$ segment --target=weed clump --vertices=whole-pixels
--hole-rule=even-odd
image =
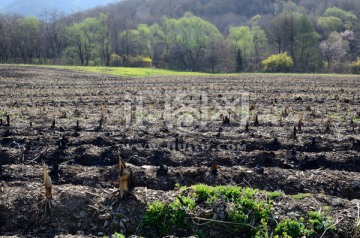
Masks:
[[[266,237],[288,238],[293,237],[312,237],[315,235],[334,234],[335,230],[335,224],[330,216],[322,212],[309,212],[307,219],[301,218],[298,220],[287,218],[276,222],[272,216],[274,199],[278,199],[283,196],[280,191],[270,192],[259,191],[248,187],[244,188],[236,186],[218,186],[214,187],[202,184],[194,185],[189,188],[183,187],[179,190],[181,193],[176,200],[167,204],[159,201],[154,202],[149,205],[143,217],[142,229],[146,230],[147,234],[151,233],[153,237],[158,237],[170,234],[184,235],[201,234],[201,237],[206,237],[214,233],[209,233],[216,226],[218,231],[220,226],[224,226],[222,235],[230,237],[238,236],[259,238]],[[222,208],[220,212],[218,208]]]

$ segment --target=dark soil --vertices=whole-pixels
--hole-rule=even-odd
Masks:
[[[351,76],[257,75],[245,75],[222,77],[157,77],[130,79],[105,75],[39,67],[0,66],[0,114],[2,121],[0,128],[0,235],[48,236],[63,235],[80,235],[95,236],[120,232],[130,235],[147,235],[140,227],[142,217],[148,203],[157,200],[168,202],[177,197],[176,184],[189,186],[198,183],[213,185],[235,184],[270,191],[280,190],[289,195],[304,193],[312,194],[302,199],[294,199],[290,196],[284,197],[275,207],[275,218],[279,219],[309,210],[318,210],[328,205],[334,218],[342,219],[338,226],[340,237],[355,237],[354,227],[360,196],[360,94],[360,77]],[[218,99],[230,92],[249,92],[250,98],[249,130],[234,120],[224,125],[216,110],[217,116],[207,117],[205,127],[197,125],[179,128],[167,128],[168,124],[176,125],[176,116],[168,118],[162,114],[153,120],[147,119],[140,125],[135,123],[131,111],[140,111],[135,99],[143,93],[142,114],[156,111],[164,114],[164,104],[168,98],[166,94],[175,90],[188,93],[188,97],[198,97],[209,102],[205,107],[212,110]],[[111,198],[118,175],[117,163],[120,156],[136,175],[137,184],[131,195],[121,201]],[[54,196],[49,215],[37,214],[44,195],[41,166],[41,161],[45,162],[49,169],[53,184]],[[213,163],[220,167],[215,176],[210,170]],[[258,117],[258,125],[254,125],[255,113]],[[301,130],[297,125],[303,116]],[[198,105],[188,107],[203,110]],[[178,107],[170,108],[177,114]],[[7,114],[11,124],[7,126]]]

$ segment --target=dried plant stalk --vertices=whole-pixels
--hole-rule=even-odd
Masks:
[[[120,172],[119,183],[120,194],[120,198],[122,198],[127,191],[128,193],[129,188],[128,183],[129,172],[123,160],[121,159],[119,159],[119,168]]]
[[[331,123],[332,125],[331,121],[331,117],[329,116],[327,117],[326,126],[326,131],[328,134],[331,130]]]
[[[303,122],[303,117],[304,119],[303,112],[300,116],[298,123],[298,131],[301,131],[302,130]]]
[[[52,198],[52,182],[50,177],[47,172],[46,166],[43,160],[42,163],[42,167],[44,180],[45,190],[45,195],[46,199],[47,199],[51,200]]]

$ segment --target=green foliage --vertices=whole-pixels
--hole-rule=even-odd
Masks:
[[[175,226],[185,228],[190,225],[191,225],[191,222],[186,212],[183,208],[184,205],[187,208],[191,211],[193,211],[196,205],[195,200],[189,197],[180,196],[180,198],[169,204],[170,213],[170,217],[169,222],[173,226]],[[179,199],[181,199],[181,203],[180,201]]]
[[[263,66],[264,65],[266,73],[267,72],[288,72],[293,67],[294,63],[293,59],[289,56],[288,56],[286,52],[280,54],[272,55],[266,59],[262,61]]]
[[[241,26],[237,27],[231,27],[229,31],[229,40],[236,50],[240,49],[244,57],[249,57],[254,51],[254,46],[253,37],[254,39],[253,33],[252,33],[250,28],[246,26]]]
[[[257,197],[258,190],[250,188],[244,188],[233,186],[222,186],[212,187],[207,185],[200,184],[192,186],[194,193],[193,195],[200,201],[206,200],[207,202],[219,199],[224,200],[229,203],[226,210],[228,218],[231,222],[240,223],[240,224],[236,226],[236,230],[244,234],[253,235],[262,231],[265,226],[267,230],[272,206],[268,201],[258,198]]]
[[[324,31],[330,33],[328,32],[337,31],[341,31],[343,26],[343,24],[342,20],[337,17],[333,16],[330,16],[326,17],[319,17],[317,21],[318,26]]]
[[[110,59],[110,52],[109,41],[107,31],[108,31],[106,22],[108,18],[106,14],[100,14],[98,18],[91,17],[86,19],[79,23],[74,23],[73,25],[66,27],[66,35],[71,48],[76,52],[81,65],[88,66],[90,62],[90,58],[95,55],[100,55],[97,53],[101,52],[103,58],[109,58],[108,60],[104,59],[107,65]],[[95,65],[95,60],[91,65]]]
[[[193,185],[192,188],[194,189],[195,193],[198,198],[198,199],[202,200],[206,200],[207,198],[212,197],[215,193],[215,188],[207,185],[201,184],[197,184],[199,185]]]
[[[250,188],[245,188],[234,186],[218,186],[214,187],[202,184],[198,184],[184,190],[180,193],[187,195],[180,195],[177,200],[166,204],[159,202],[150,203],[144,215],[143,227],[149,233],[157,237],[172,234],[179,228],[184,232],[188,232],[188,234],[197,234],[203,238],[209,235],[203,232],[207,230],[207,226],[201,226],[201,228],[194,223],[191,216],[199,210],[197,207],[202,204],[212,205],[210,201],[216,201],[226,204],[225,218],[221,218],[228,222],[231,229],[227,229],[227,235],[232,236],[236,236],[240,235],[245,237],[268,238],[273,234],[275,238],[295,238],[303,236],[311,237],[315,234],[324,234],[322,233],[334,234],[336,230],[332,219],[328,212],[330,208],[325,206],[324,212],[310,212],[306,223],[304,217],[297,220],[286,218],[276,225],[271,215],[273,209],[272,205],[273,201],[268,198],[279,198],[282,193],[278,191],[272,192],[266,192],[260,191]],[[214,218],[210,215],[209,219]]]
[[[168,51],[164,53],[172,57],[170,59],[182,66],[181,68],[193,71],[198,71],[201,66],[200,63],[213,53],[214,48],[212,46],[220,44],[223,39],[223,37],[216,27],[212,24],[188,12],[180,19],[169,19],[164,17],[160,27],[163,31],[161,36]]]
[[[293,198],[299,200],[305,199],[305,198],[313,196],[309,193],[298,193],[300,194],[292,195],[290,196]]]
[[[315,68],[315,63],[317,59],[318,45],[318,41],[320,37],[316,31],[314,26],[311,20],[305,15],[298,15],[296,25],[297,33],[295,38],[296,48],[297,48],[295,57],[297,64],[297,70],[304,71],[308,71]]]
[[[311,229],[319,234],[321,234],[326,231],[330,234],[334,234],[336,230],[336,227],[332,224],[334,224],[332,219],[331,216],[327,215],[322,212],[311,211],[310,213],[309,211],[309,224]]]
[[[259,68],[261,61],[267,53],[267,52],[269,48],[268,41],[265,31],[259,26],[255,25],[251,29],[253,36],[254,49],[253,60],[256,66],[255,71],[259,70]]]
[[[280,222],[279,223],[276,227],[275,230],[275,238],[277,237],[281,238],[295,238],[300,237],[306,234],[308,234],[308,232],[305,228],[305,225],[300,221],[294,220],[287,218],[286,219]]]
[[[357,19],[356,15],[350,12],[348,12],[337,7],[331,7],[327,9],[323,15],[326,17],[327,17],[331,16],[336,17],[342,20],[344,28],[347,29],[352,29],[352,28],[354,24]]]
[[[112,236],[112,238],[124,238],[126,237],[122,234],[116,232],[116,234],[115,232]]]
[[[191,223],[186,212],[183,208],[189,209],[191,212],[196,206],[195,200],[189,197],[181,196],[176,200],[167,205],[160,202],[155,202],[150,204],[144,215],[143,220],[144,226],[150,229],[153,229],[157,233],[164,235],[172,232],[175,227],[179,227],[184,228],[191,226]]]
[[[168,207],[164,204],[161,202],[156,201],[156,202],[151,203],[148,207],[144,215],[143,220],[144,225],[152,228],[156,230],[161,232],[163,234],[167,233],[170,229],[171,224],[170,224],[168,219],[167,219],[169,215]]]
[[[280,198],[282,196],[282,192],[280,191],[275,191],[271,192],[267,192],[266,195],[271,199]]]

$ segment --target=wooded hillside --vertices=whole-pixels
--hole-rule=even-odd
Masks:
[[[87,65],[138,66],[151,66],[184,70],[218,72],[259,71],[269,67],[262,61],[271,55],[282,53],[292,61],[287,69],[296,72],[356,72],[359,67],[356,63],[360,50],[360,2],[355,0],[326,0],[322,1],[308,0],[283,1],[277,0],[158,0],[125,0],[125,1],[66,16],[57,11],[48,12],[42,20],[14,15],[1,15],[0,20],[0,61],[8,63],[33,63]],[[275,61],[275,70],[280,69]]]

